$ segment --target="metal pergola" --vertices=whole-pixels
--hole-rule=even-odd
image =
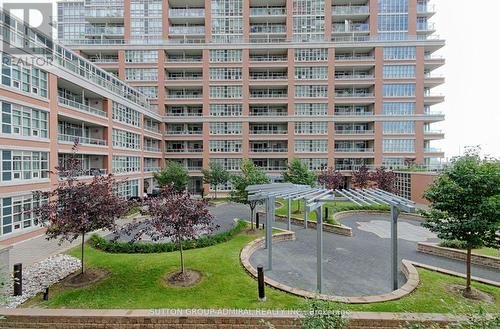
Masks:
[[[265,247],[268,251],[268,265],[266,270],[272,270],[272,228],[275,217],[275,204],[276,198],[281,198],[287,200],[288,204],[288,230],[291,230],[291,205],[292,201],[303,200],[305,205],[304,212],[304,228],[307,228],[307,219],[309,213],[315,211],[317,215],[317,287],[318,293],[322,293],[323,287],[323,212],[322,210],[324,203],[334,201],[341,199],[346,199],[360,206],[381,205],[386,205],[391,207],[391,252],[392,256],[391,269],[391,273],[392,289],[398,290],[398,279],[399,267],[398,263],[397,222],[400,211],[412,213],[415,212],[415,203],[409,200],[388,192],[376,188],[364,189],[341,189],[331,190],[287,183],[273,183],[275,184],[253,185],[247,188],[249,201],[261,201],[265,203],[266,214],[265,237]]]

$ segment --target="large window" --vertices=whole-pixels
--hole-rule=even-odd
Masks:
[[[238,49],[234,50],[210,50],[209,53],[209,58],[210,62],[214,63],[231,62],[242,62],[242,50]]]
[[[154,99],[158,98],[158,87],[156,86],[136,86],[136,89],[145,95],[149,98],[153,98]]]
[[[122,130],[117,129],[113,129],[112,134],[112,138],[113,146],[115,147],[131,149],[137,150],[140,149],[141,145],[140,139],[140,135],[130,132]]]
[[[158,79],[158,69],[156,68],[126,68],[125,71],[125,76],[126,80],[131,81],[157,81]]]
[[[241,80],[242,78],[242,69],[240,68],[210,68],[210,80]]]
[[[388,121],[383,123],[383,133],[386,134],[414,134],[415,132],[415,122],[413,121]]]
[[[224,98],[229,99],[235,99],[242,98],[242,86],[210,86],[210,98],[213,99],[220,99]]]
[[[318,116],[327,115],[328,108],[328,104],[324,103],[298,103],[296,104],[295,105],[295,115],[298,116]]]
[[[211,122],[209,126],[209,131],[210,135],[241,135],[242,131],[242,123],[240,122]]]
[[[134,43],[147,43],[153,40],[162,40],[162,0],[131,0],[130,9],[130,24],[131,38]]]
[[[384,50],[384,59],[387,60],[408,60],[415,59],[416,57],[416,47],[412,46],[409,46],[405,47],[385,47]]]
[[[408,0],[378,0],[378,30],[380,37],[391,40],[405,39],[408,31],[408,8],[409,10]]]
[[[328,141],[326,140],[296,140],[295,143],[295,152],[300,153],[326,153],[328,148]]]
[[[328,49],[326,48],[297,48],[299,49],[295,49],[295,61],[300,62],[308,62],[327,61],[328,59]]]
[[[215,153],[240,153],[242,149],[242,141],[240,140],[212,140],[209,142],[209,146],[210,152]]]
[[[210,104],[210,116],[224,116],[222,117],[228,116],[232,117],[233,116],[241,116],[242,114],[242,105],[240,104]]]
[[[325,0],[293,0],[293,36],[295,41],[306,42],[324,40],[325,22]]]
[[[309,169],[313,171],[317,171],[324,170],[328,165],[328,159],[326,158],[304,158],[300,160],[307,165],[308,165]]]
[[[119,103],[113,101],[112,108],[112,119],[120,122],[138,127],[140,127],[141,121],[141,116],[140,112],[139,112]]]
[[[7,102],[2,102],[2,134],[8,134],[29,137],[33,137],[48,138],[48,112]]]
[[[31,194],[26,195],[0,198],[1,206],[1,212],[2,224],[0,227],[0,236],[15,232],[19,230],[25,229],[35,226],[34,220],[35,216],[31,210],[40,205],[39,202],[46,203],[46,198],[39,201],[35,200]]]
[[[415,152],[415,139],[383,139],[383,152],[390,153],[411,153]]]
[[[306,98],[324,98],[328,97],[328,86],[326,85],[296,85],[295,90],[295,97]]]
[[[211,161],[221,164],[224,168],[225,169],[231,171],[236,171],[240,170],[241,166],[241,163],[242,159],[238,158],[213,158],[215,159],[211,159]]]
[[[243,0],[212,0],[211,2],[212,38],[214,42],[240,42],[243,38]]]
[[[300,80],[324,80],[328,79],[328,67],[324,66],[326,67],[296,67],[295,70],[295,79]]]
[[[416,74],[416,66],[414,65],[384,65],[383,70],[383,75],[385,79],[410,79],[415,78]]]
[[[140,172],[141,170],[141,162],[139,157],[129,156],[113,156],[112,161],[112,172],[115,174],[119,173]]]
[[[328,123],[326,122],[296,122],[295,125],[295,133],[299,135],[326,135],[328,132]]]
[[[384,84],[384,97],[414,97],[415,95],[416,89],[416,85],[413,83],[409,84]]]
[[[407,115],[413,115],[415,114],[416,104],[415,102],[384,102],[383,105],[383,114],[386,115],[397,116],[402,115],[400,116]]]
[[[115,186],[114,185],[114,190],[115,194],[119,196],[125,198],[141,196],[139,194],[139,180],[135,179],[136,180],[128,180],[120,182],[117,182]]]
[[[14,58],[4,53],[0,53],[2,62],[2,75],[1,79],[3,85],[17,89],[21,91],[39,96],[44,98],[48,97],[48,73],[35,67],[28,66],[22,61]]]
[[[12,150],[2,150],[1,154],[2,169],[1,182],[19,181],[25,181],[35,179],[47,179],[49,176],[49,165],[48,152],[47,152]]]
[[[125,53],[125,62],[128,63],[157,63],[158,61],[158,51],[154,50],[126,50]]]

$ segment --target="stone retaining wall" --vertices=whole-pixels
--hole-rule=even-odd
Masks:
[[[1,246],[0,244],[0,295],[6,294],[6,293],[11,285],[9,284],[10,278],[10,274],[9,253],[12,246]]]
[[[452,248],[442,247],[435,243],[419,242],[417,245],[417,250],[420,252],[434,255],[453,259],[463,261],[465,262],[467,254],[466,251]],[[491,256],[481,255],[473,253],[471,257],[471,263],[478,265],[485,266],[497,269],[500,269],[500,258]]]
[[[334,213],[332,218],[338,222],[341,219],[347,217],[358,214],[369,215],[390,215],[390,211],[374,210],[347,210],[349,211],[345,211]],[[419,221],[424,221],[425,217],[415,214],[405,213],[401,213],[400,217],[399,218],[409,219]]]
[[[136,309],[110,310],[39,309],[1,309],[0,314],[6,316],[6,320],[0,320],[0,329],[38,329],[42,328],[59,329],[86,329],[105,328],[128,329],[156,329],[160,328],[179,329],[227,329],[232,328],[243,329],[266,328],[261,322],[262,320],[272,323],[276,329],[285,329],[300,328],[300,313],[292,312],[283,315],[276,312],[248,311],[237,314],[222,310],[204,310],[194,314],[189,310],[140,310]],[[410,323],[436,324],[442,327],[449,323],[461,319],[450,315],[437,314],[382,313],[355,312],[347,315],[349,319],[349,329],[378,329],[401,328]]]
[[[334,225],[326,223],[323,223],[323,230],[326,232],[347,236],[352,236],[352,230],[351,228],[341,224],[339,225]],[[304,226],[304,219],[297,218],[291,217],[291,224],[295,226]],[[288,216],[275,215],[275,220],[281,222],[288,223]],[[308,227],[312,229],[316,229],[317,225],[316,221],[308,220]],[[265,218],[265,212],[259,212],[259,216],[262,218]]]

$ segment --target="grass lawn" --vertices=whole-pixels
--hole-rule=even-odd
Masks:
[[[179,252],[153,254],[109,254],[87,247],[86,252],[87,266],[107,268],[113,273],[104,281],[90,287],[77,289],[65,288],[58,284],[51,288],[49,301],[43,302],[40,294],[27,302],[23,307],[76,308],[239,308],[296,309],[303,306],[304,299],[267,287],[266,289],[267,301],[263,303],[257,302],[257,282],[247,274],[239,262],[240,249],[263,232],[253,234],[241,233],[228,242],[201,249],[186,250],[185,254],[187,267],[202,271],[204,276],[201,282],[194,287],[180,288],[165,286],[162,281],[163,274],[179,269]],[[425,270],[419,269],[422,282],[418,289],[408,296],[398,301],[364,305],[348,305],[349,309],[361,311],[398,312],[468,312],[470,307],[477,309],[480,303],[466,300],[458,294],[446,291],[446,283],[464,284],[463,279],[448,276]],[[493,295],[497,302],[493,304],[486,304],[486,310],[493,312],[500,312],[500,289],[482,284],[474,283],[475,287]],[[78,257],[80,249],[76,248],[68,252],[72,255]]]
[[[492,248],[483,248],[479,249],[474,249],[473,252],[474,253],[487,256],[491,256],[500,258],[500,252],[498,249]]]
[[[389,210],[389,208],[384,206],[360,206],[352,202],[348,201],[337,201],[333,202],[328,202],[324,204],[329,208],[329,214],[327,222],[331,224],[337,224],[333,218],[333,214],[338,212],[350,210],[361,210],[365,209],[382,210]],[[303,219],[304,217],[304,202],[301,200],[292,200],[292,217]],[[282,203],[283,207],[276,209],[276,215],[288,216],[288,201],[280,199],[278,201]],[[308,219],[312,221],[316,221],[316,212],[308,213]],[[297,210],[300,203],[300,212],[297,212]]]

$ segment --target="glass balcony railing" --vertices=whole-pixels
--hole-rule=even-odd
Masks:
[[[205,32],[205,27],[203,26],[170,26],[169,29],[169,33],[172,34],[176,35],[191,34],[204,34]]]
[[[94,34],[101,35],[99,34],[114,35],[123,35],[124,33],[124,27],[122,26],[105,26],[107,27],[101,26],[87,26],[85,29],[85,34]]]
[[[144,151],[151,152],[161,152],[159,147],[149,146],[144,146]]]
[[[354,135],[373,134],[374,132],[374,130],[370,129],[343,129],[341,130],[335,130],[335,134],[346,135]]]
[[[359,170],[360,168],[364,166],[371,170],[375,170],[375,166],[370,164],[336,164],[335,167],[336,170],[347,171],[345,170],[352,171]]]
[[[105,146],[107,145],[107,141],[103,139],[92,138],[74,135],[58,134],[58,140],[64,142],[69,142],[73,143],[76,141],[81,144],[86,145]]]
[[[264,24],[262,25],[251,25],[250,28],[250,33],[285,33],[286,31],[286,26],[284,25],[274,25],[270,24],[268,25]]]
[[[181,149],[173,148],[168,148],[167,147],[166,152],[171,153],[201,153],[203,152],[203,148],[185,148]]]
[[[342,98],[359,98],[374,97],[374,93],[366,92],[336,92],[335,95],[335,97]]]
[[[78,110],[90,113],[101,116],[102,117],[107,117],[107,113],[103,111],[84,104],[65,98],[59,96],[58,99],[58,103],[61,105],[67,106]]]
[[[194,56],[184,55],[186,56],[178,55],[180,56],[171,55],[167,55],[166,62],[177,63],[183,63],[198,62],[202,62],[203,57],[201,55],[197,56],[193,55]]]
[[[357,153],[374,152],[374,148],[367,147],[367,148],[354,147],[352,148],[346,148],[340,147],[342,148],[335,148],[335,152],[342,153]]]
[[[370,79],[374,79],[374,75],[370,73],[353,73],[349,74],[343,73],[336,73],[335,75],[335,79],[344,80],[357,80]]]
[[[263,129],[251,129],[250,132],[250,134],[257,135],[270,135],[283,134],[287,134],[288,132],[287,130],[281,129],[267,129],[269,130]]]
[[[334,15],[346,15],[365,14],[369,14],[370,10],[369,11],[369,6],[333,6],[332,13]]]
[[[342,24],[333,24],[333,25],[332,29],[334,33],[355,32],[369,32],[370,30],[370,25],[368,24],[344,24],[340,23]]]
[[[161,170],[162,169],[158,166],[159,167],[144,167],[144,171],[147,172],[156,172]]]
[[[75,171],[77,172],[72,172],[71,174],[75,175],[78,177],[86,177],[99,176],[103,176],[107,174],[107,169],[97,168],[88,168],[90,169],[86,169]],[[67,178],[70,174],[71,173],[64,171],[62,171],[58,173],[59,178]]]
[[[257,148],[253,147],[255,148],[250,148],[250,152],[257,153],[274,153],[272,152],[279,153],[283,153],[288,152],[288,148],[284,147],[277,147],[261,148]]]
[[[200,130],[168,130],[164,133],[167,135],[201,135],[203,132]]]
[[[124,10],[122,9],[97,8],[96,8],[89,8],[85,10],[85,15],[86,17],[95,18],[123,18],[124,16]]]
[[[286,7],[252,7],[254,8],[250,8],[250,16],[277,16],[286,15]]]
[[[203,8],[170,8],[168,11],[169,17],[204,17],[205,15],[205,9]]]
[[[283,61],[287,61],[288,58],[287,55],[250,55],[250,61],[260,62],[267,61],[272,62]]]
[[[372,55],[360,55],[352,54],[354,55],[347,54],[343,54],[341,55],[337,55],[335,56],[335,60],[340,61],[367,61],[374,60],[376,56]]]

